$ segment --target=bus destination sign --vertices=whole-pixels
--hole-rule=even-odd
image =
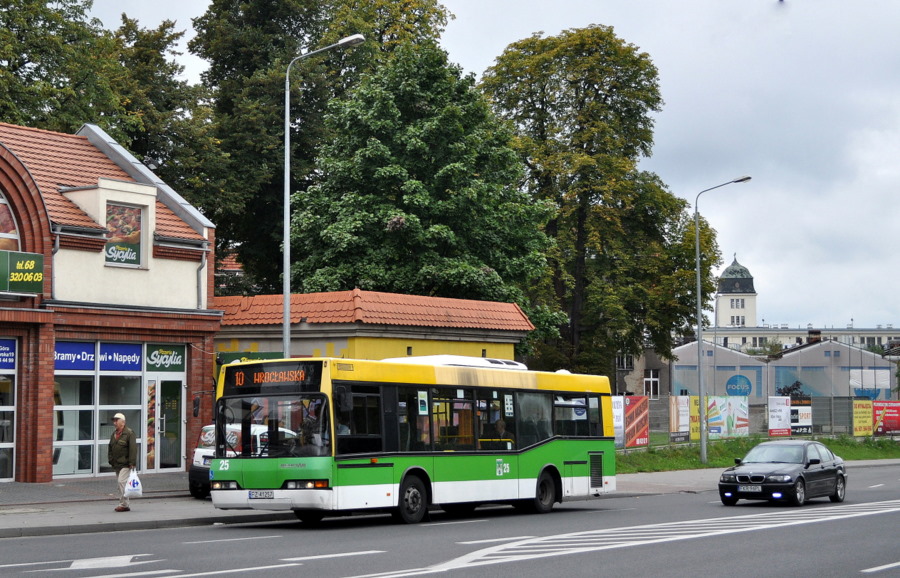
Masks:
[[[298,386],[303,391],[317,391],[321,378],[321,362],[295,361],[291,362],[279,361],[280,362],[259,363],[244,365],[225,366],[225,376],[224,385],[226,394],[273,392],[282,389],[297,390]]]
[[[0,251],[0,292],[17,293],[42,293],[44,277],[44,258],[43,254],[7,251]]]

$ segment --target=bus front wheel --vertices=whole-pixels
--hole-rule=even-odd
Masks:
[[[419,477],[413,476],[408,476],[404,480],[400,488],[399,502],[396,514],[402,522],[409,524],[414,524],[422,522],[425,517],[427,510],[427,496],[424,483]]]

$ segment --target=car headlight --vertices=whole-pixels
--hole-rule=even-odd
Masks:
[[[791,475],[779,474],[774,474],[767,476],[766,481],[769,482],[788,482],[792,481]]]
[[[720,482],[725,483],[734,483],[736,482],[736,478],[735,474],[731,473],[723,473],[720,478]]]

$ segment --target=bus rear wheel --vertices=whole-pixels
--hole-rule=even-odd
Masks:
[[[408,476],[404,480],[400,488],[399,503],[396,512],[396,516],[403,522],[407,524],[416,524],[422,522],[425,517],[427,510],[427,496],[424,483],[419,477],[413,476]]]

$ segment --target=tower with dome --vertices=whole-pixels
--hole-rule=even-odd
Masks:
[[[753,277],[747,268],[738,262],[735,255],[733,262],[723,271],[718,280],[715,304],[715,327],[757,327],[757,302],[756,304],[757,294],[754,288]]]

